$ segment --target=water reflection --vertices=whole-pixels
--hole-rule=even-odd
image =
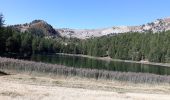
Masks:
[[[29,60],[40,62],[43,62],[55,64],[59,64],[64,65],[69,67],[86,68],[96,69],[105,70],[115,71],[126,72],[135,72],[152,73],[162,75],[170,75],[170,68],[161,66],[154,65],[150,65],[134,63],[123,62],[111,61],[106,61],[93,59],[82,57],[73,56],[59,55],[33,55],[29,58],[26,59]]]

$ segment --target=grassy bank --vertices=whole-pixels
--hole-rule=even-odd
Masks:
[[[31,74],[36,73],[42,73],[45,75],[51,75],[55,76],[59,75],[64,76],[74,76],[90,78],[97,79],[114,80],[122,81],[126,81],[136,83],[146,83],[155,84],[166,83],[170,84],[170,76],[164,76],[152,74],[145,73],[141,73],[123,72],[117,72],[102,70],[92,69],[78,68],[68,67],[61,65],[53,64],[49,64],[38,62],[28,61],[13,59],[8,58],[4,58],[0,57],[0,69],[3,71],[8,71],[13,70],[14,73],[27,73]]]

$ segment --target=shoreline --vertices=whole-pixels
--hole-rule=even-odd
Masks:
[[[48,64],[40,62],[28,61],[21,60],[8,58],[1,58],[0,56],[0,69],[4,72],[9,73],[7,74],[15,73],[13,74],[25,73],[23,72],[32,74],[37,73],[41,73],[45,75],[55,76],[59,75],[68,76],[74,76],[81,77],[92,78],[97,80],[100,79],[111,80],[126,81],[134,83],[142,83],[157,84],[166,83],[170,84],[170,76],[164,75],[160,75],[148,73],[143,73],[127,72],[123,72],[104,70],[92,69],[84,68],[80,68],[68,67],[63,65],[53,64]]]
[[[60,53],[55,53],[58,55],[74,56],[78,57],[82,57],[87,58],[100,60],[109,61],[125,62],[130,63],[135,63],[139,64],[152,65],[159,66],[170,67],[170,63],[160,63],[145,61],[139,61],[125,60],[117,59],[113,59],[109,57],[98,57],[86,55],[78,54],[74,54]]]
[[[105,99],[110,100],[120,100],[124,99],[133,100],[159,100],[161,96],[161,100],[169,100],[170,96],[170,84],[162,82],[162,78],[160,83],[134,83],[131,81],[122,81],[113,79],[113,80],[98,79],[85,77],[73,76],[72,75],[68,76],[61,75],[57,74],[53,76],[52,72],[48,74],[42,70],[43,73],[34,72],[34,69],[30,71],[25,69],[29,67],[35,67],[40,65],[40,67],[36,68],[35,69],[39,69],[46,66],[51,69],[52,68],[52,71],[55,70],[54,68],[60,65],[56,65],[48,64],[34,62],[32,61],[26,61],[7,58],[1,58],[0,56],[0,65],[6,67],[4,68],[9,68],[8,71],[3,70],[6,72],[13,73],[8,75],[0,76],[1,83],[0,92],[0,99],[4,100],[8,99],[9,100],[16,100],[20,99],[25,100],[28,98],[35,100],[43,99],[48,100],[54,99],[61,100],[88,100],[101,100]],[[145,74],[143,78],[150,77],[149,79],[153,77],[156,77],[163,78],[167,76],[162,77],[158,75],[149,76],[147,76],[151,74]],[[11,71],[9,70],[10,66],[15,69],[15,68],[24,69],[23,73],[21,70],[16,71],[16,72],[11,69]],[[125,72],[122,77],[125,78],[127,77],[125,76],[131,73],[126,74]],[[138,73],[137,77],[141,77],[143,74]],[[119,75],[119,73],[117,73],[113,76],[115,76]],[[25,67],[19,67],[20,64]],[[65,66],[60,66],[59,69],[63,67]],[[132,77],[136,74],[133,74],[133,75],[129,77]],[[55,66],[53,67],[49,67],[51,66]],[[169,78],[165,78],[166,80]]]

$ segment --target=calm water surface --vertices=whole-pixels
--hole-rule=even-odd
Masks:
[[[155,65],[150,65],[134,63],[125,62],[111,61],[98,60],[84,57],[71,56],[65,55],[61,55],[57,54],[59,55],[32,55],[28,60],[36,61],[39,62],[43,62],[55,64],[59,64],[64,65],[69,67],[84,68],[98,69],[103,70],[117,71],[124,72],[135,72],[152,73],[162,75],[170,75],[170,68],[168,67],[161,66]]]

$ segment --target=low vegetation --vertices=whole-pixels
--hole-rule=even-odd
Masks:
[[[146,83],[155,84],[166,83],[170,84],[170,76],[164,76],[152,74],[142,73],[123,72],[117,72],[102,70],[92,69],[78,68],[68,67],[61,65],[51,64],[47,64],[39,62],[27,61],[20,60],[7,58],[1,58],[0,56],[0,69],[4,71],[7,70],[12,70],[13,72],[20,73],[31,73],[29,74],[38,73],[42,73],[46,75],[54,75],[69,76],[74,76],[91,78],[98,79],[115,80],[123,81],[127,81],[135,83]]]

